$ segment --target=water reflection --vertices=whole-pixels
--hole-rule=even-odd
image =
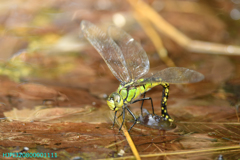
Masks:
[[[154,115],[149,113],[146,109],[143,109],[143,115],[140,115],[138,119],[138,123],[139,123],[143,125],[154,129],[165,130],[170,130],[176,128],[176,124],[172,122],[170,122],[166,120],[162,117],[155,114]]]
[[[231,10],[230,14],[231,18],[235,20],[239,20],[240,18],[240,10],[235,8]]]

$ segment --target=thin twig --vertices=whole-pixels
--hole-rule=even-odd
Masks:
[[[125,136],[132,151],[134,155],[134,156],[137,160],[141,160],[141,159],[137,150],[129,134],[129,133],[126,128],[125,123],[124,123],[121,129],[122,129],[123,132]],[[121,124],[122,124],[122,118],[121,117],[117,119],[118,123]]]
[[[166,35],[172,39],[176,42],[181,46],[190,51],[196,52],[199,53],[222,54],[227,55],[240,55],[240,46],[231,45],[227,45],[216,43],[193,40],[178,30],[164,19],[154,10],[147,4],[144,2],[140,0],[128,0],[129,4],[131,4],[132,8],[138,12],[143,14],[147,19],[153,23],[160,32]]]
[[[191,154],[205,152],[210,152],[219,151],[228,150],[239,149],[240,151],[240,146],[238,145],[234,145],[236,146],[222,147],[209,148],[203,149],[188,150],[186,151],[179,151],[175,152],[177,151],[172,152],[158,153],[153,154],[141,155],[140,157],[144,158],[148,157],[146,158],[154,157],[165,156],[176,155]],[[126,159],[135,158],[132,156],[128,156],[124,157],[124,159]],[[114,158],[114,160],[122,159],[122,157],[120,158]],[[108,160],[107,158],[106,160]]]
[[[135,13],[134,11],[134,16],[136,20],[137,20],[153,43],[160,57],[165,63],[167,66],[171,67],[175,67],[175,65],[173,61],[168,57],[168,55],[167,51],[163,45],[161,38],[157,32],[155,30],[147,18],[140,12],[136,11]]]

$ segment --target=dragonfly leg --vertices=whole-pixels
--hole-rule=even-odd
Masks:
[[[114,128],[116,117],[117,111],[115,111],[114,119],[112,128]]]
[[[142,109],[144,101],[142,101],[141,108],[141,114],[143,117]],[[145,98],[146,92],[143,94],[143,98]]]
[[[123,106],[122,116],[123,114],[122,119],[122,123],[119,129],[119,133],[120,132],[122,127],[124,123],[125,117],[125,107],[127,106]]]
[[[167,111],[167,102],[169,94],[169,84],[167,83],[161,83],[161,84],[163,87],[162,97],[161,104],[162,117],[171,122],[173,121]]]
[[[118,119],[121,115],[122,117],[123,112],[117,117]]]
[[[126,107],[126,108],[130,114],[131,114],[134,119],[134,121],[133,125],[129,128],[128,132],[130,132],[130,131],[135,124],[136,124],[137,120],[135,116],[127,106]]]
[[[142,101],[142,105],[143,104],[144,100],[151,100],[152,112],[154,115],[154,109],[152,99],[151,97],[147,97],[139,99],[138,99],[130,103],[136,103],[134,102]],[[141,113],[142,111],[142,106],[141,107]]]

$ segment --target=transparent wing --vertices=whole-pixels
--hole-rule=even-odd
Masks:
[[[113,74],[120,82],[128,82],[130,79],[129,73],[127,67],[124,57],[120,49],[114,41],[104,32],[96,26],[93,24],[87,21],[82,21],[80,26],[82,31],[84,35],[93,46],[99,53],[102,57]]]
[[[135,86],[142,85],[147,83],[156,82],[160,82],[177,83],[193,83],[198,82],[204,79],[204,75],[196,71],[181,67],[170,67],[153,74],[151,77],[147,78],[141,79],[133,85]]]
[[[109,36],[118,46],[122,52],[123,56],[125,59],[126,67],[128,71],[130,78],[130,80],[135,81],[144,75],[149,71],[150,64],[149,63],[148,57],[146,53],[140,44],[136,41],[128,34],[126,32],[119,28],[114,26],[110,26],[108,29],[108,32],[107,32]]]

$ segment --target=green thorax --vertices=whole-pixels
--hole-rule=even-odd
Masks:
[[[149,91],[152,88],[162,83],[160,82],[155,82],[153,83],[147,83],[143,85],[135,86],[131,85],[134,83],[129,83],[125,85],[120,85],[118,88],[117,93],[119,93],[122,97],[125,103],[128,103],[137,98],[142,94],[145,92]],[[143,81],[143,79],[139,79],[138,81]]]

